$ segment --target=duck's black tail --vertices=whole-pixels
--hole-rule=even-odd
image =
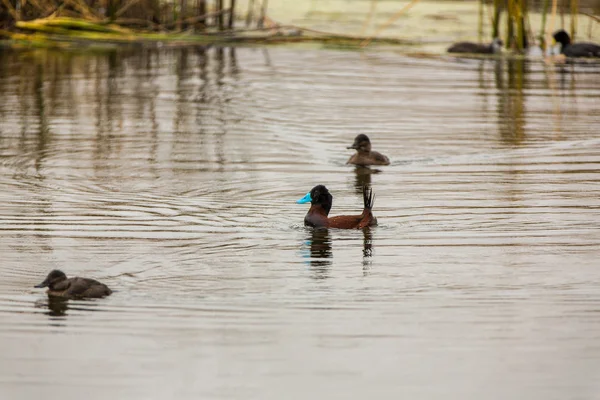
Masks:
[[[363,195],[364,207],[363,212],[360,217],[360,221],[357,227],[360,229],[371,226],[377,225],[377,219],[373,216],[372,212],[372,208],[374,204],[374,195],[372,189],[365,185],[363,188]]]
[[[372,189],[365,185],[363,188],[363,196],[364,208],[367,209],[372,210],[374,203],[375,197],[373,193]]]

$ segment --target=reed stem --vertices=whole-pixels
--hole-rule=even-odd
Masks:
[[[222,12],[223,8],[223,0],[217,0],[216,5],[216,11],[220,13],[217,16],[217,21],[218,29],[221,31],[225,30],[224,29],[224,16]]]
[[[360,36],[364,35],[368,28],[371,22],[373,16],[375,12],[377,4],[377,0],[371,0],[370,5],[370,9],[367,17],[365,20],[361,29]]]
[[[204,30],[206,26],[206,19],[204,16],[206,13],[206,0],[198,0],[198,21],[197,19],[198,24],[202,25],[200,29]]]
[[[369,44],[373,39],[375,37],[384,30],[392,24],[406,12],[421,0],[413,0],[406,5],[400,10],[394,14],[383,24],[377,29],[373,35],[366,39],[361,43],[361,47],[365,47],[369,45]]]
[[[579,1],[577,0],[571,0],[570,2],[571,20],[570,35],[572,40],[575,41],[575,37],[577,32],[577,20],[579,5]]]
[[[515,0],[507,0],[507,7],[506,36],[505,41],[508,48],[512,47],[514,44],[514,25],[513,21],[514,13],[514,4]]]
[[[527,0],[519,0],[520,6],[520,11],[518,23],[519,36],[519,40],[518,49],[523,52],[528,46],[528,34],[527,29],[528,11],[528,7]]]
[[[484,0],[480,0],[479,2],[478,19],[478,38],[480,42],[483,40],[483,36],[484,16]]]
[[[550,3],[550,0],[544,0],[544,4],[542,14],[542,23],[539,37],[540,45],[540,46],[545,53],[546,51],[548,42],[547,44],[545,37],[546,27],[547,15]]]
[[[499,23],[501,16],[502,7],[503,1],[501,0],[494,0],[494,12],[492,22],[492,34],[493,38],[497,38],[500,37],[499,30]],[[505,43],[508,45],[508,42]]]
[[[557,11],[557,1],[559,0],[552,0],[552,6],[551,17],[550,22],[546,31],[546,42],[547,44],[551,43],[551,35],[554,30]]]
[[[249,27],[252,21],[253,13],[254,12],[255,0],[250,0],[248,3],[248,8],[246,18],[246,27]]]
[[[263,0],[258,23],[258,27],[263,27],[264,25],[264,21],[266,16],[266,12],[268,4],[268,0]]]
[[[233,29],[235,13],[235,8],[236,0],[231,0],[230,7],[229,17],[228,24],[228,29]]]

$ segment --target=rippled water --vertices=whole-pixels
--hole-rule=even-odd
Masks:
[[[600,67],[596,65],[547,66],[540,62],[409,57],[392,51],[363,53],[334,50],[270,48],[204,49],[166,48],[63,53],[47,50],[0,52],[0,320],[0,394],[7,399],[56,398],[199,399],[380,398],[593,399],[600,393],[600,228]],[[319,182],[328,186],[334,197],[333,215],[361,211],[361,185],[371,184],[377,196],[374,211],[381,225],[369,231],[310,231],[301,225],[308,206],[293,203]],[[45,295],[32,287],[57,266],[71,275],[98,278],[116,291],[111,297],[96,301],[49,302]],[[372,171],[345,166],[355,134],[368,133],[377,149],[392,158],[392,165]]]

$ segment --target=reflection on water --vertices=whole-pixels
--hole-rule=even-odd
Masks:
[[[47,296],[47,299],[39,300],[35,301],[35,307],[39,308],[43,308],[49,310],[45,314],[51,317],[63,317],[67,315],[67,311],[69,308],[69,303],[68,299],[54,296]]]
[[[366,166],[360,166],[356,165],[358,166],[354,166],[355,181],[354,183],[355,193],[362,195],[365,187],[371,187],[371,175],[377,173],[381,172],[380,170]]]
[[[48,315],[53,317],[58,316],[65,316],[68,309],[68,300],[62,298],[58,298],[54,296],[48,296],[48,301],[47,306],[49,310]]]
[[[308,259],[308,263],[314,273],[314,277],[318,279],[322,279],[330,277],[329,270],[332,264],[333,253],[332,250],[332,241],[329,229],[322,228],[316,229],[310,229],[306,229],[308,236],[305,241],[305,245],[309,251],[304,253],[304,257]],[[361,230],[363,237],[362,264],[364,273],[368,274],[372,264],[373,248],[373,236],[370,228],[366,228]]]
[[[592,398],[597,391],[600,331],[597,256],[600,246],[597,212],[600,207],[599,65],[552,66],[533,61],[504,59],[412,58],[389,52],[361,52],[276,48],[199,48],[122,48],[105,51],[12,50],[0,52],[0,246],[0,315],[1,393],[8,398],[33,398],[77,385],[93,398],[256,398],[319,397],[318,393],[339,393],[344,399],[372,396],[375,387],[380,398],[493,398],[525,397],[529,399]],[[377,197],[374,210],[380,226],[362,231],[306,230],[302,222],[307,209],[293,202],[317,184],[326,184],[335,196],[334,215],[355,213],[362,203],[362,186],[372,186]],[[117,290],[108,298],[93,302],[55,301],[30,288],[58,266],[70,276],[92,276]],[[368,134],[393,165],[372,169],[347,165],[347,145],[359,133]]]
[[[372,243],[372,234],[371,229],[363,229],[364,240],[363,241],[363,265],[367,265],[368,261],[373,254]]]
[[[310,267],[314,272],[315,278],[319,279],[328,278],[329,267],[332,265],[331,259],[333,255],[331,247],[331,240],[328,229],[307,229],[308,237],[305,244],[309,247]]]
[[[504,141],[508,144],[518,145],[524,140],[525,130],[525,99],[524,88],[527,83],[526,62],[522,59],[515,60],[511,59],[504,63],[497,62],[495,73],[496,86],[502,93],[498,100],[498,120],[499,132]],[[505,75],[508,78],[506,83],[504,79]]]

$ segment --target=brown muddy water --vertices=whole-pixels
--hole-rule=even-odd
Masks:
[[[163,48],[100,52],[6,51],[0,53],[0,353],[0,398],[5,399],[305,399],[309,398],[514,399],[595,399],[600,394],[600,78],[599,65],[549,66],[537,61],[460,59],[448,57],[414,58],[390,51],[360,52],[305,48],[169,49]],[[308,207],[294,202],[319,182],[328,186],[334,197],[333,215],[361,210],[360,186],[371,183],[377,197],[374,211],[381,225],[368,231],[311,231],[301,224]],[[52,302],[35,286],[53,268],[103,281],[116,292],[105,300]],[[392,158],[392,165],[372,171],[345,166],[355,134],[368,133],[377,149]]]

